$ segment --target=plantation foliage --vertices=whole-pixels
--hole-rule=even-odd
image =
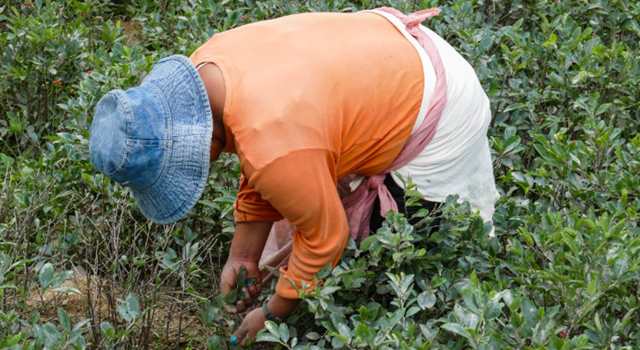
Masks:
[[[361,242],[351,242],[339,266],[319,273],[326,283],[301,304],[301,310],[282,324],[269,323],[255,348],[323,349],[640,349],[640,83],[640,2],[623,0],[403,1],[162,0],[156,1],[67,0],[63,1],[3,1],[0,7],[0,308],[0,348],[24,349],[103,348],[227,348],[225,342],[241,318],[224,312],[217,291],[217,276],[226,256],[233,229],[232,212],[239,171],[235,157],[222,157],[211,175],[207,192],[188,218],[172,226],[152,225],[142,217],[127,191],[94,171],[88,160],[88,127],[96,101],[111,88],[135,86],[158,58],[175,53],[188,54],[216,32],[258,20],[304,11],[352,11],[386,5],[408,11],[439,5],[443,14],[425,23],[452,43],[474,66],[493,106],[494,120],[489,132],[500,195],[495,216],[495,237],[469,209],[451,198],[441,213],[440,229],[432,230],[434,216],[420,211],[418,224],[412,226],[401,214],[391,215],[378,233]]]

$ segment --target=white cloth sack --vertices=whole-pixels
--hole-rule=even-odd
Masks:
[[[425,199],[434,202],[444,202],[449,195],[458,195],[461,201],[468,201],[486,222],[491,222],[498,194],[495,183],[487,132],[491,119],[490,104],[473,68],[456,50],[437,34],[426,27],[420,27],[432,38],[444,63],[448,87],[447,91],[448,101],[437,127],[434,138],[416,158],[392,175],[399,187],[406,188],[403,179],[410,179]],[[435,71],[427,54],[417,41],[405,29],[403,24],[395,17],[389,14],[374,10],[373,12],[385,17],[412,43],[422,62],[425,83],[421,108],[416,120],[413,130],[417,129],[425,117],[427,106],[436,84]],[[292,228],[285,219],[274,225],[263,251],[260,266],[280,267],[283,263],[282,258],[287,257],[291,251],[291,236]],[[363,179],[359,177],[349,185],[353,191]]]

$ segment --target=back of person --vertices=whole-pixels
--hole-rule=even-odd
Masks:
[[[337,177],[353,173],[368,175],[382,171],[398,154],[410,134],[420,108],[423,92],[423,78],[422,65],[415,49],[387,20],[373,13],[340,14],[336,13],[308,13],[255,23],[215,35],[192,55],[193,64],[210,61],[215,63],[223,71],[227,92],[224,120],[234,140],[234,145],[243,165],[243,170],[260,169],[274,160],[295,152],[310,150],[323,150],[335,156]]]

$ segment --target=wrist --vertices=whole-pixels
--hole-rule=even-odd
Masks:
[[[263,303],[261,307],[262,312],[265,320],[266,321],[282,322],[281,318],[274,315],[270,310],[268,305],[268,301],[264,303]]]
[[[251,256],[238,255],[234,255],[230,254],[227,260],[227,264],[234,265],[245,265],[243,266],[250,265],[258,265],[259,259]]]
[[[287,299],[283,298],[276,294],[274,294],[265,304],[270,314],[279,319],[285,319],[290,313],[294,311],[300,301],[296,299]]]
[[[261,256],[272,223],[268,222],[248,222],[246,223],[238,223],[232,240],[229,254],[229,258],[235,261],[256,263],[257,264]]]

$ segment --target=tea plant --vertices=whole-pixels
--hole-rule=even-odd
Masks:
[[[128,192],[94,171],[87,158],[88,127],[95,104],[108,89],[136,85],[157,59],[176,52],[187,55],[215,33],[255,21],[306,11],[354,11],[385,5],[408,11],[438,5],[443,14],[424,23],[446,38],[475,68],[491,101],[494,120],[489,130],[496,178],[501,195],[494,218],[495,234],[465,205],[450,199],[438,213],[419,212],[412,218],[392,214],[382,228],[362,242],[350,242],[339,265],[317,275],[324,281],[317,290],[304,296],[300,310],[280,324],[269,323],[252,346],[297,349],[634,349],[639,347],[640,213],[640,103],[640,2],[623,0],[513,1],[474,0],[362,1],[203,0],[65,1],[27,0],[0,3],[0,199],[0,347],[12,349],[120,348],[224,348],[240,317],[226,313],[216,285],[233,230],[232,212],[239,170],[235,157],[224,157],[214,166],[205,195],[188,218],[172,226],[152,225],[141,216]],[[407,201],[414,204],[415,191],[409,190]]]

